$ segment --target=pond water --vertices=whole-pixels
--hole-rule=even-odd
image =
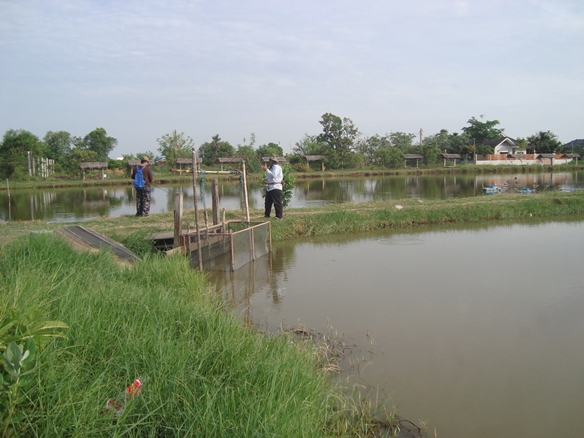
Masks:
[[[457,437],[584,437],[582,414],[584,407],[584,268],[584,218],[571,222],[500,224],[481,226],[427,228],[413,232],[386,232],[362,235],[334,236],[276,244],[272,254],[233,273],[209,273],[225,296],[248,319],[267,331],[300,325],[320,332],[341,334],[353,352],[343,364],[349,371],[348,383],[368,388],[372,398],[397,406],[401,416],[411,421],[428,420],[428,436]]]
[[[328,203],[359,202],[374,200],[396,200],[412,197],[423,199],[444,199],[482,195],[484,186],[493,185],[507,186],[514,189],[523,187],[572,191],[584,189],[584,172],[558,172],[548,173],[496,175],[454,175],[438,176],[426,175],[414,176],[313,179],[297,179],[290,208],[312,207]],[[0,191],[0,221],[13,220],[37,220],[66,222],[92,219],[98,217],[115,217],[135,214],[135,195],[130,183],[121,187],[101,187],[65,189],[10,190],[10,203],[7,190]],[[187,180],[184,185],[167,185],[153,188],[151,208],[152,213],[166,212],[174,210],[174,193],[183,192],[185,210],[193,209],[193,183]],[[241,209],[242,189],[238,181],[223,181],[219,186],[221,208],[232,210]],[[248,183],[249,202],[250,208],[263,208],[262,187],[259,182]],[[203,186],[204,199],[197,190],[198,206],[211,206],[210,178]]]

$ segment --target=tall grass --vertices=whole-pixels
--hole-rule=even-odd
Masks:
[[[518,195],[510,194],[432,201],[421,201],[414,198],[388,202],[375,201],[356,204],[332,204],[314,209],[302,209],[285,211],[285,220],[272,223],[272,239],[279,240],[305,236],[373,231],[388,228],[406,228],[422,225],[434,225],[450,223],[468,223],[497,220],[523,220],[531,218],[539,219],[576,216],[584,214],[584,192],[568,193],[556,193],[552,192],[533,195]]]
[[[11,425],[14,436],[125,436],[148,437],[201,436],[314,436],[343,434],[343,424],[332,420],[343,396],[332,388],[330,378],[318,369],[318,361],[313,349],[297,344],[284,335],[266,337],[243,327],[231,314],[222,311],[220,304],[206,288],[204,277],[190,269],[183,257],[161,259],[149,256],[132,269],[121,269],[108,253],[88,254],[74,252],[62,241],[49,235],[38,235],[16,241],[3,249],[0,258],[0,288],[4,305],[0,306],[0,321],[11,307],[20,310],[36,305],[50,318],[66,322],[70,327],[68,340],[54,340],[41,354],[34,381],[27,387]],[[142,394],[127,402],[124,412],[117,418],[110,412],[103,413],[105,401],[120,394],[137,376],[144,380]]]

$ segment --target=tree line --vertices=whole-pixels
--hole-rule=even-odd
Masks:
[[[335,169],[366,167],[397,168],[403,167],[406,154],[420,154],[427,165],[438,164],[441,153],[453,153],[469,159],[474,154],[484,155],[493,153],[493,146],[488,144],[490,140],[500,139],[504,134],[504,129],[499,127],[499,120],[479,120],[474,117],[470,118],[461,133],[449,133],[445,128],[435,134],[423,137],[420,130],[419,141],[417,134],[401,132],[391,132],[384,135],[363,136],[350,119],[340,117],[330,113],[325,113],[320,122],[323,128],[322,133],[315,135],[306,134],[294,147],[291,162],[302,162],[301,157],[308,155],[323,155],[327,167]],[[541,153],[562,152],[564,148],[556,135],[549,131],[542,131],[526,138],[519,138],[514,141],[521,149],[534,150]]]
[[[313,135],[305,134],[295,145],[287,158],[291,165],[298,171],[310,170],[304,156],[309,155],[320,155],[327,169],[352,169],[365,167],[394,168],[403,167],[406,153],[422,155],[424,163],[430,165],[438,163],[442,152],[455,153],[469,159],[474,153],[482,155],[493,153],[493,148],[487,141],[501,138],[505,133],[498,120],[484,120],[471,117],[459,133],[449,133],[445,128],[437,133],[423,137],[421,129],[419,135],[403,132],[391,132],[381,135],[364,136],[349,118],[342,118],[331,113],[324,113],[321,118],[322,132]],[[34,156],[53,159],[55,173],[78,174],[80,162],[107,162],[110,168],[121,168],[128,159],[134,159],[146,155],[152,158],[156,156],[153,152],[147,151],[124,156],[124,162],[108,159],[108,155],[119,143],[102,128],[97,128],[83,137],[76,137],[65,131],[49,131],[42,140],[26,130],[7,130],[0,144],[0,177],[20,179],[27,176],[27,155],[30,151]],[[256,147],[256,136],[252,133],[248,142],[234,146],[215,135],[196,149],[206,168],[215,166],[219,157],[241,157],[245,159],[249,172],[259,172],[261,168],[261,157],[273,155],[284,156],[283,151],[279,144],[269,143]],[[158,151],[171,166],[177,158],[191,157],[194,140],[185,134],[174,131],[157,138]],[[564,152],[564,148],[556,135],[549,131],[541,131],[529,137],[516,139],[516,143],[521,149],[532,150],[542,153]]]
[[[117,146],[117,139],[108,136],[104,128],[97,128],[83,137],[76,137],[65,131],[49,131],[42,140],[27,130],[7,130],[0,144],[0,160],[2,164],[0,168],[0,177],[5,178],[24,179],[28,173],[28,163],[27,158],[29,151],[34,157],[51,159],[54,163],[54,169],[56,173],[75,174],[79,172],[79,163],[84,162],[107,162],[109,153]]]

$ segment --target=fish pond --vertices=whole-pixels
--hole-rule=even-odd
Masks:
[[[416,175],[381,177],[297,179],[289,208],[313,207],[329,203],[364,202],[373,200],[388,201],[407,198],[432,199],[447,199],[459,197],[482,196],[489,192],[484,189],[493,185],[506,191],[537,190],[556,190],[571,191],[584,189],[584,172],[570,172],[468,175]],[[13,190],[0,190],[0,221],[15,220],[40,220],[56,222],[68,222],[92,219],[99,217],[116,217],[135,214],[135,193],[130,182],[121,186],[59,189]],[[155,186],[152,190],[151,213],[167,212],[174,210],[174,194],[181,191],[184,195],[184,209],[193,209],[193,182],[185,178],[185,184]],[[242,186],[238,180],[220,180],[219,193],[221,209],[236,210],[242,208]],[[211,189],[210,178],[197,184],[197,200],[200,207],[211,207]],[[250,208],[263,208],[262,185],[258,182],[250,182],[248,192]]]
[[[338,379],[350,388],[358,388],[375,402],[397,407],[400,416],[414,422],[427,421],[429,436],[456,438],[584,437],[582,417],[584,401],[584,218],[573,221],[422,228],[411,232],[389,232],[325,237],[275,243],[273,253],[233,273],[213,272],[209,274],[226,302],[231,303],[240,315],[264,331],[301,327],[343,340],[347,354],[340,364],[345,370]]]

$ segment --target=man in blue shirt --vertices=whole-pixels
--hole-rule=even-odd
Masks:
[[[268,218],[270,217],[272,205],[274,206],[276,217],[276,219],[282,219],[283,211],[282,197],[283,183],[283,172],[281,167],[278,163],[278,157],[272,156],[269,160],[269,167],[265,166],[261,166],[266,173],[264,182],[267,190],[265,200],[265,217]]]

